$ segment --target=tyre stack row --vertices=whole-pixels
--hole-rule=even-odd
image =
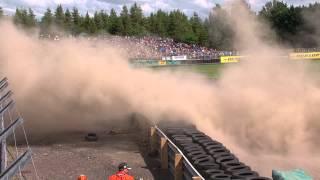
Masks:
[[[251,169],[250,167],[242,162],[228,149],[221,143],[217,141],[212,139],[208,136],[201,132],[195,129],[185,128],[166,128],[165,132],[170,139],[179,147],[190,162],[205,179],[212,180],[271,180],[268,178],[259,176],[259,174]],[[185,176],[184,179],[188,179]]]

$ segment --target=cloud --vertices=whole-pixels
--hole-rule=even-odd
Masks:
[[[142,11],[148,14],[155,11],[155,10],[150,4],[146,3],[145,3],[141,5],[141,9],[144,10]]]

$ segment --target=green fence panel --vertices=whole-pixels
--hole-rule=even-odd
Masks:
[[[288,171],[283,171],[273,170],[272,172],[272,176],[273,180],[313,180],[313,178],[307,174],[304,170],[300,169],[294,169],[296,170]]]

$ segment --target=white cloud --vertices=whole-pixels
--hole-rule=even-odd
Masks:
[[[150,13],[155,11],[155,7],[154,9],[150,4],[146,3],[145,3],[141,5],[141,9],[142,9],[144,13],[149,14],[150,14]]]
[[[213,7],[214,5],[213,1],[211,0],[212,1],[208,0],[196,0],[193,2],[197,5],[198,5],[203,8]]]

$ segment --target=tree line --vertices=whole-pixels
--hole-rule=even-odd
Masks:
[[[64,9],[60,4],[53,12],[49,7],[39,21],[37,20],[32,9],[17,9],[13,18],[15,23],[26,28],[40,27],[41,33],[48,34],[58,30],[66,32],[76,36],[80,34],[97,35],[97,34],[108,33],[113,35],[134,36],[142,36],[151,34],[166,37],[171,37],[178,41],[189,43],[195,43],[205,45],[208,38],[207,35],[207,31],[202,20],[197,13],[194,13],[192,17],[190,18],[180,10],[175,10],[168,13],[162,10],[152,13],[148,17],[144,16],[141,7],[134,3],[129,9],[125,4],[119,14],[112,8],[109,13],[105,11],[95,11],[92,17],[88,12],[84,15],[80,14],[79,10],[75,6],[72,10]]]
[[[88,12],[83,16],[76,7],[69,9],[64,9],[60,4],[52,11],[49,7],[41,18],[37,19],[32,9],[17,9],[13,17],[14,23],[25,28],[30,28],[39,27],[42,34],[48,34],[57,31],[61,31],[66,32],[75,36],[82,34],[94,35],[106,33],[114,35],[133,36],[156,35],[162,37],[170,37],[179,42],[192,43],[219,49],[232,49],[233,33],[232,25],[225,18],[228,14],[227,10],[217,4],[207,18],[202,19],[195,11],[191,17],[179,10],[175,10],[168,12],[161,10],[152,13],[148,16],[145,16],[140,6],[135,2],[131,7],[123,6],[119,15],[113,8],[108,12],[103,10],[94,12],[93,16],[90,16]],[[316,46],[318,42],[312,41],[311,36],[318,34],[317,29],[308,20],[307,16],[311,17],[320,11],[320,3],[316,3],[305,6],[291,6],[279,0],[273,0],[266,3],[258,13],[253,12],[257,17],[268,21],[277,34],[278,40],[281,42],[297,46]],[[0,17],[3,16],[3,11],[0,6]],[[309,34],[310,40],[304,37],[305,34]],[[241,0],[245,3],[245,0]]]
[[[305,48],[318,47],[320,42],[318,38],[320,34],[320,22],[318,19],[320,16],[320,3],[315,3],[304,6],[290,6],[284,2],[279,0],[272,0],[266,3],[258,13],[254,12],[250,9],[250,5],[245,0],[241,0],[251,13],[262,21],[267,22],[275,32],[275,38],[270,39],[270,35],[264,39],[267,41],[274,40],[282,44],[297,48]],[[219,47],[223,49],[233,48],[234,36],[234,30],[230,21],[227,20],[228,13],[227,10],[218,5],[217,5],[210,14],[208,18],[208,27],[209,47]],[[231,9],[231,13],[237,13],[237,9]]]

